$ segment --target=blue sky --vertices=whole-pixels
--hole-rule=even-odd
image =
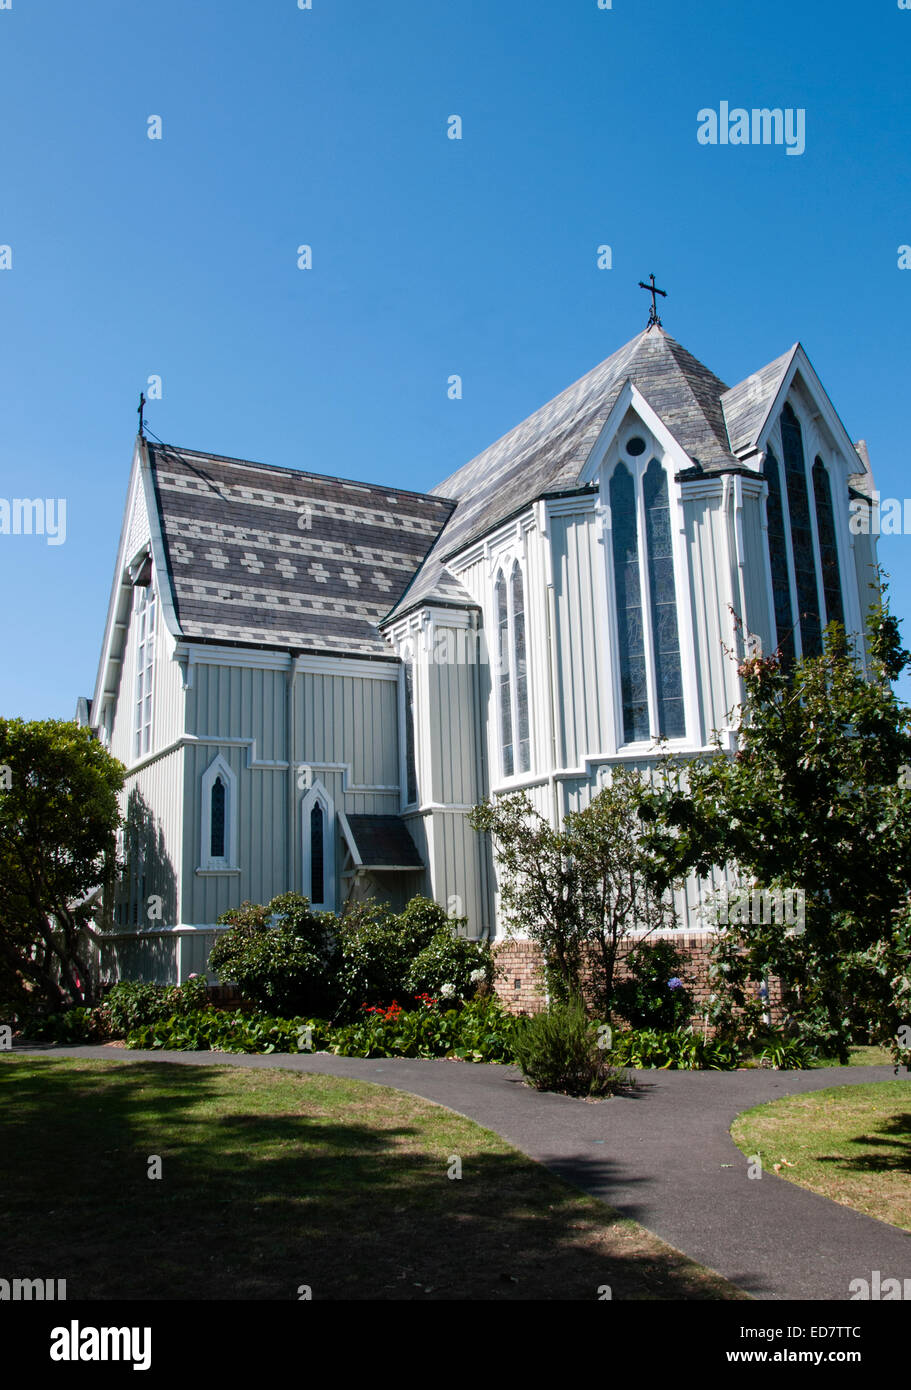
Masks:
[[[898,270],[898,246],[911,242],[909,134],[911,15],[892,0],[870,3],[614,0],[610,11],[589,0],[313,0],[309,11],[292,0],[161,0],[153,7],[116,0],[16,0],[0,14],[0,244],[12,247],[12,269],[0,271],[0,495],[67,498],[67,541],[0,535],[0,713],[72,717],[77,696],[92,691],[119,534],[141,387],[160,374],[164,395],[147,408],[149,427],[168,443],[414,489],[428,489],[643,328],[649,304],[636,283],[654,270],[670,297],[661,305],[665,328],[731,385],[801,340],[853,438],[866,437],[882,497],[906,496],[911,271]],[[722,102],[806,109],[806,152],[793,158],[782,147],[700,146],[696,111]],[[897,613],[911,616],[911,537],[881,538]],[[297,269],[299,244],[313,246],[313,270]],[[597,270],[598,245],[612,246],[613,270]],[[463,399],[447,398],[450,374],[463,376]],[[447,139],[448,117],[462,117],[463,140]],[[162,140],[146,138],[150,115],[162,117]]]

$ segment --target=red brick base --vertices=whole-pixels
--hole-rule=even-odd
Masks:
[[[508,938],[494,946],[495,959],[500,972],[495,981],[495,991],[506,1009],[514,1014],[539,1012],[546,1006],[541,973],[541,950],[536,944],[526,940]],[[708,973],[711,957],[711,935],[681,932],[670,938],[684,960],[684,978],[696,1004],[692,1021],[694,1025],[703,1023],[705,1006],[712,991]],[[780,992],[777,981],[770,980],[770,1011],[774,1023],[780,1015]],[[617,966],[616,977],[618,981],[626,977],[625,963],[622,959]]]

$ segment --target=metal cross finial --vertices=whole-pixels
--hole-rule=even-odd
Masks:
[[[652,304],[647,327],[658,326],[662,326],[660,317],[658,315],[657,310],[656,295],[667,296],[667,292],[656,287],[654,273],[650,274],[650,283],[639,282],[639,287],[645,289],[651,293],[652,299]]]
[[[143,391],[140,394],[140,403],[138,408],[139,422],[139,431],[140,437],[143,437],[144,423],[143,415],[146,402]]]

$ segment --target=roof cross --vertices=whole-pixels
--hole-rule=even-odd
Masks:
[[[652,305],[648,322],[647,328],[654,326],[662,326],[660,317],[658,315],[657,310],[656,295],[667,296],[667,292],[656,287],[654,273],[650,274],[650,283],[639,282],[639,287],[645,289],[651,293],[652,299]]]

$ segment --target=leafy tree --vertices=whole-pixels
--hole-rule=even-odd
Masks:
[[[88,930],[94,908],[86,901],[93,890],[110,886],[116,867],[115,835],[121,822],[118,799],[126,772],[88,730],[71,721],[26,721],[0,718],[0,986],[7,1003],[16,1007],[38,1001],[53,1010],[93,1002],[96,990],[90,960]]]
[[[602,1018],[609,1015],[614,995],[614,977],[617,960],[635,929],[648,933],[677,925],[667,883],[657,885],[650,856],[642,841],[638,809],[647,784],[641,771],[619,766],[612,769],[612,781],[583,810],[566,814],[561,829],[554,829],[533,807],[525,792],[514,793],[477,805],[468,817],[474,829],[491,834],[504,916],[510,930],[540,944],[549,993],[562,1004],[585,992]]]
[[[734,865],[750,883],[763,889],[793,889],[805,894],[802,924],[786,923],[782,913],[750,911],[717,937],[715,971],[722,1015],[745,1011],[748,1020],[762,1009],[749,995],[748,982],[778,976],[795,1029],[814,1047],[846,1062],[852,1037],[860,1028],[876,1039],[893,1044],[909,1003],[897,993],[903,929],[895,924],[911,887],[911,713],[897,698],[890,684],[908,666],[911,655],[901,647],[897,622],[889,611],[883,586],[867,620],[869,670],[835,622],[825,630],[823,655],[801,659],[788,671],[778,656],[749,658],[739,666],[746,697],[733,716],[737,748],[733,757],[720,752],[686,763],[667,759],[660,788],[646,792],[640,810],[649,827],[648,846],[670,877],[693,871],[705,878],[715,866]]]

